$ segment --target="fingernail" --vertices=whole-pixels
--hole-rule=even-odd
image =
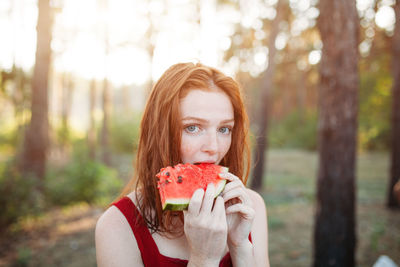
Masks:
[[[229,175],[225,173],[219,173],[219,175],[218,173],[219,177],[227,180],[231,180]]]
[[[198,194],[204,194],[204,189],[202,188],[197,189],[194,193],[195,195],[195,193]]]

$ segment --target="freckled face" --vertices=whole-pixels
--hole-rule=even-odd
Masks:
[[[234,124],[234,114],[232,104],[228,96],[221,90],[206,91],[195,89],[190,91],[187,95],[180,100],[180,115],[182,127],[181,145],[180,152],[183,163],[200,163],[202,162],[219,164],[230,148],[231,143],[232,131]]]

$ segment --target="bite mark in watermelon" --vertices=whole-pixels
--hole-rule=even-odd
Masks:
[[[193,165],[188,163],[186,164],[178,164],[173,167],[169,166],[161,169],[157,176],[159,180],[157,185],[160,195],[163,210],[174,210],[174,211],[187,209],[190,200],[193,194],[197,189],[202,188],[206,190],[208,184],[213,183],[215,187],[215,198],[221,193],[225,186],[226,180],[219,177],[219,174],[228,172],[228,168],[222,166],[211,164],[205,164]]]

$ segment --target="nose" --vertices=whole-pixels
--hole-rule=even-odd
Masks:
[[[207,153],[211,155],[216,154],[218,151],[218,137],[216,132],[210,132],[206,134],[206,138],[204,138],[204,142],[202,146],[202,151]]]

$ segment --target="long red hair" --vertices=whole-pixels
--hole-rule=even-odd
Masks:
[[[220,164],[229,168],[230,172],[242,179],[243,183],[247,182],[250,166],[250,158],[248,136],[248,120],[239,86],[232,78],[225,75],[217,69],[200,64],[186,63],[180,63],[172,66],[164,73],[154,86],[147,102],[140,127],[140,136],[135,165],[135,174],[123,190],[120,197],[124,196],[136,189],[138,207],[150,230],[157,232],[171,234],[182,233],[181,227],[174,227],[172,217],[181,213],[166,211],[162,211],[161,203],[158,192],[156,175],[162,167],[171,166],[181,163],[180,152],[180,147],[182,127],[180,121],[179,102],[191,89],[212,90],[219,89],[226,93],[230,99],[233,107],[235,124],[232,133],[231,147]]]

